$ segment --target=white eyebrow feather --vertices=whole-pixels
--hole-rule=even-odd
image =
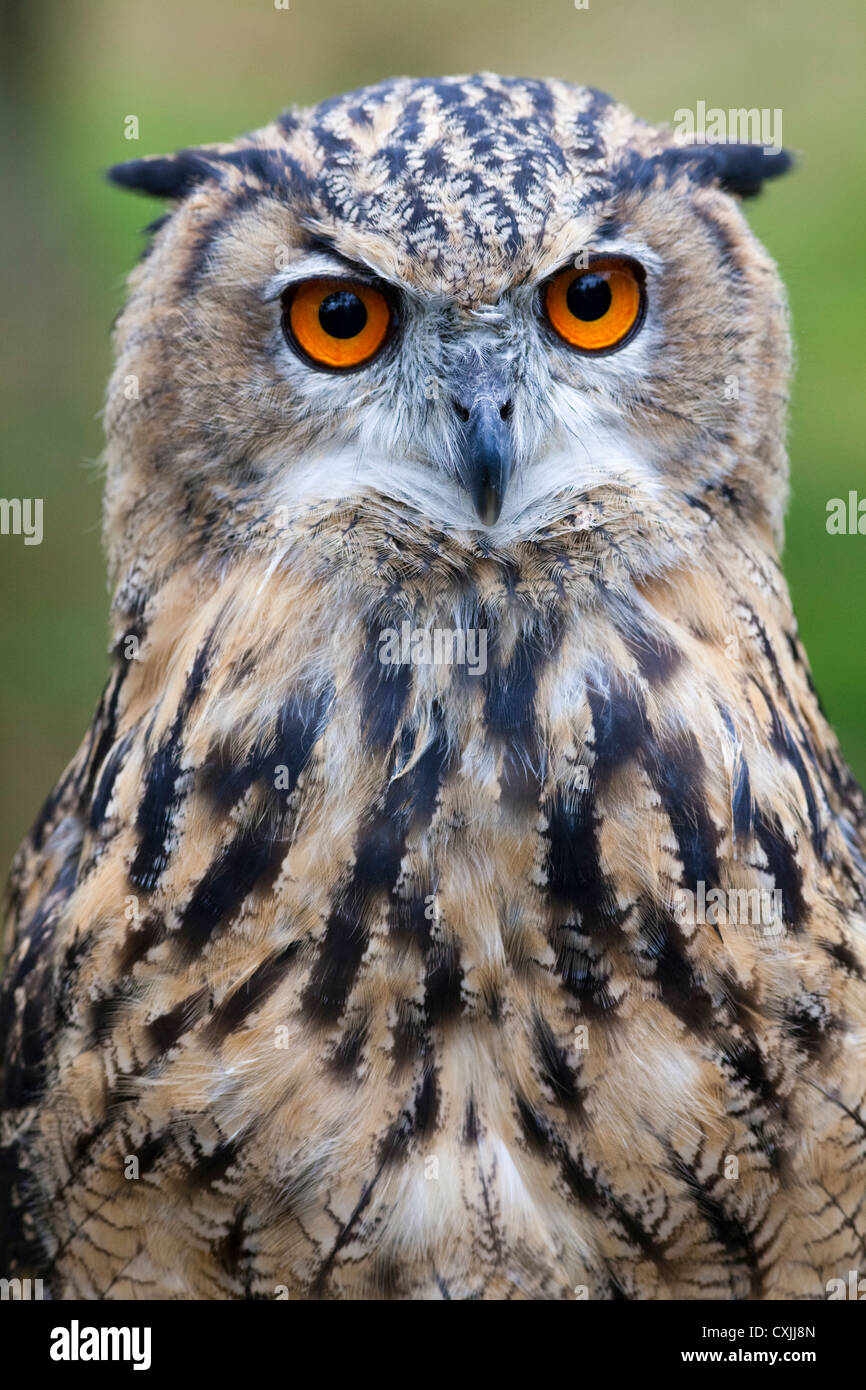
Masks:
[[[306,251],[302,248],[297,248],[298,259],[280,270],[269,279],[261,295],[262,302],[270,302],[277,299],[291,285],[313,277],[322,277],[366,283],[372,283],[382,278],[372,268],[356,267],[340,257],[321,251]]]

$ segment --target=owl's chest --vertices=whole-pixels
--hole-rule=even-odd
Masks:
[[[293,1252],[285,1285],[300,1292],[319,1281],[350,1295],[368,1295],[385,1274],[404,1295],[436,1297],[439,1278],[454,1296],[572,1297],[576,1285],[604,1294],[604,1284],[587,1253],[604,1223],[604,1183],[592,1176],[601,1162],[640,1198],[641,1170],[628,1160],[643,1144],[642,1117],[657,1102],[657,1086],[683,1115],[694,1111],[703,1085],[697,1055],[675,1018],[637,1016],[639,971],[613,939],[626,914],[603,866],[596,819],[589,805],[560,798],[544,770],[520,759],[513,741],[492,751],[431,740],[419,747],[346,833],[337,804],[323,820],[301,819],[276,881],[255,912],[293,947],[290,967],[244,1026],[220,1040],[212,1087],[220,1132],[256,1114],[257,1136],[249,1183],[250,1199],[269,1207],[292,1193]],[[322,1252],[336,1247],[339,1257],[322,1272]],[[588,1142],[592,1159],[576,1156]]]

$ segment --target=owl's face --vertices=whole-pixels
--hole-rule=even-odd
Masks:
[[[403,541],[445,535],[469,554],[495,554],[569,533],[612,533],[627,556],[632,533],[688,545],[689,531],[705,522],[707,491],[739,510],[743,523],[778,529],[785,489],[785,462],[780,443],[789,354],[783,296],[774,268],[749,231],[731,193],[751,193],[788,161],[749,146],[682,147],[590,88],[484,76],[467,79],[394,81],[290,114],[240,142],[117,167],[114,180],[179,200],[133,280],[133,294],[118,327],[118,362],[108,408],[112,500],[153,514],[157,529],[182,516],[189,541],[223,557],[275,514],[291,519],[313,514],[320,525],[387,526]]]

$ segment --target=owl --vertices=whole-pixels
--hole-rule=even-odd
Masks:
[[[790,358],[785,299],[775,267],[748,228],[739,201],[788,168],[789,156],[742,144],[690,144],[586,86],[487,75],[393,80],[287,114],[242,139],[116,166],[114,183],[167,199],[117,325],[106,415],[105,537],[112,588],[112,672],[90,730],[15,861],[3,1007],[2,1270],[41,1278],[56,1299],[820,1299],[859,1262],[866,1237],[866,954],[864,805],[816,697],[778,560],[787,485],[784,427]]]

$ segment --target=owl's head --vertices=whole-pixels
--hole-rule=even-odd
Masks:
[[[118,361],[109,394],[108,536],[116,568],[138,549],[163,566],[178,547],[216,564],[261,541],[275,522],[281,536],[367,534],[413,550],[447,546],[456,564],[533,547],[613,543],[635,571],[687,550],[710,512],[766,539],[778,536],[785,499],[784,413],[789,357],[784,297],[774,266],[747,227],[738,202],[789,166],[788,156],[751,145],[687,145],[588,87],[484,75],[466,78],[395,80],[297,111],[240,140],[122,164],[110,171],[115,183],[172,200],[172,211],[158,222],[117,328]]]

